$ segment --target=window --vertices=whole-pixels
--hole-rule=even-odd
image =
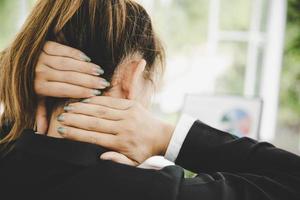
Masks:
[[[165,113],[171,120],[175,120],[177,115],[181,108],[186,93],[228,94],[261,97],[264,102],[264,111],[262,119],[261,135],[262,139],[272,140],[275,130],[279,85],[279,79],[281,68],[285,23],[286,8],[285,1],[261,0],[158,0],[151,1],[140,0],[143,5],[148,8],[160,35],[167,46],[167,70],[164,87],[157,96],[155,109],[161,113]]]

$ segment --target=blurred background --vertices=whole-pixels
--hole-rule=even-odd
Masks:
[[[175,123],[181,113],[187,113],[195,116],[208,123],[241,136],[249,136],[260,140],[269,141],[282,148],[300,154],[300,0],[139,0],[152,16],[155,28],[165,45],[167,52],[167,69],[163,84],[154,99],[153,110],[160,116],[171,122]],[[7,46],[20,28],[34,4],[36,0],[0,0],[0,51]]]

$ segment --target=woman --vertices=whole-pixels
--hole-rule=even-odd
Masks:
[[[122,126],[122,118],[130,111],[133,117],[131,123],[144,120],[137,117],[139,112],[143,113],[142,117],[153,122],[153,118],[146,115],[144,107],[148,105],[153,86],[162,69],[158,67],[163,60],[163,51],[153,31],[149,16],[142,7],[133,1],[126,0],[112,1],[101,0],[79,1],[39,1],[21,32],[13,43],[1,56],[1,82],[0,99],[4,106],[4,112],[1,119],[2,125],[7,124],[13,125],[1,142],[5,147],[5,155],[0,164],[1,196],[5,199],[49,199],[59,198],[80,199],[211,199],[297,199],[297,192],[299,157],[285,152],[287,170],[283,167],[269,165],[261,158],[261,163],[250,166],[242,164],[235,166],[225,163],[231,159],[248,161],[240,158],[246,154],[241,154],[235,159],[236,153],[232,152],[232,156],[222,158],[220,151],[235,149],[247,154],[254,161],[267,155],[277,156],[278,151],[265,144],[258,144],[254,141],[237,140],[228,134],[213,129],[196,122],[187,137],[192,147],[185,147],[186,141],[177,160],[185,166],[201,173],[196,179],[184,179],[182,169],[176,166],[168,167],[158,171],[140,169],[97,159],[107,150],[99,146],[66,140],[60,137],[71,136],[79,140],[78,136],[83,133],[93,139],[89,142],[116,148],[134,162],[139,163],[152,155],[164,154],[173,131],[172,127],[164,126],[157,122],[157,127],[148,126],[143,129],[166,133],[167,137],[149,137],[140,141],[155,145],[150,152],[147,145],[143,151],[133,153],[121,145],[121,140],[112,139],[122,130],[126,130],[128,126]],[[50,122],[46,137],[33,132],[38,101],[34,89],[40,94],[53,96],[53,89],[63,82],[79,84],[69,89],[81,89],[82,94],[77,93],[66,97],[89,97],[99,95],[99,89],[110,87],[103,92],[106,97],[96,97],[80,102],[75,99],[46,98],[45,103]],[[90,60],[83,52],[90,56],[93,63],[80,63],[87,68],[78,68],[78,66],[66,66],[72,56],[61,58],[60,62],[54,64],[44,58],[60,54],[62,50],[58,48],[56,52],[50,52],[51,41],[43,48],[46,40],[56,41],[81,50],[72,50],[74,57],[86,61]],[[206,135],[206,139],[214,137],[218,145],[214,146],[207,145],[203,135],[195,134],[199,129],[212,133]],[[214,156],[210,159],[204,155],[196,159],[182,159],[190,152],[193,157],[204,152]],[[48,84],[52,89],[48,91],[37,78],[48,76]],[[91,76],[85,76],[77,82],[72,79],[79,76],[78,69]],[[37,68],[37,75],[34,81],[35,65],[41,62],[46,66]],[[109,80],[110,84],[96,76],[102,74]],[[82,121],[90,127],[79,128]],[[59,115],[65,109],[69,115]],[[139,141],[128,141],[132,144],[139,144]],[[255,151],[264,153],[260,158]],[[230,148],[225,144],[232,144],[234,148]],[[105,133],[99,133],[99,126]],[[225,172],[216,172],[222,168]],[[39,53],[44,50],[39,60]],[[72,73],[72,78],[65,76]],[[74,109],[76,105],[81,111]],[[94,135],[98,130],[98,137]],[[196,144],[201,144],[199,149]],[[212,160],[216,161],[214,166]],[[66,67],[69,72],[65,72]]]
[[[120,98],[135,99],[147,107],[156,80],[163,70],[163,50],[153,30],[150,18],[144,9],[134,1],[124,0],[108,1],[104,0],[76,1],[71,0],[57,1],[43,1],[38,2],[28,19],[22,30],[17,36],[15,40],[1,55],[1,78],[0,99],[4,108],[1,118],[1,125],[8,124],[12,127],[1,141],[2,146],[6,155],[2,161],[1,172],[1,180],[6,180],[7,184],[1,195],[6,194],[14,188],[19,188],[19,184],[26,187],[21,190],[30,197],[40,197],[41,194],[50,193],[51,187],[39,190],[40,181],[36,183],[37,173],[33,179],[23,177],[29,175],[24,170],[34,163],[25,163],[15,158],[22,152],[24,140],[28,140],[35,126],[35,114],[37,109],[38,99],[33,89],[39,90],[44,85],[38,84],[34,89],[35,75],[45,74],[46,68],[48,77],[54,76],[61,81],[56,81],[49,80],[54,88],[60,82],[67,80],[67,82],[80,75],[74,64],[69,66],[73,72],[72,76],[67,76],[63,69],[59,73],[50,67],[54,63],[46,62],[44,68],[38,68],[37,72],[34,67],[42,58],[54,53],[47,51],[47,46],[52,46],[50,41],[43,47],[47,40],[59,42],[81,50],[72,52],[87,66],[83,70],[86,74],[77,87],[92,88],[84,90],[85,97],[100,95],[101,90],[110,87],[104,91],[105,95],[115,96]],[[66,103],[77,102],[81,100],[66,98],[45,98],[48,117],[50,121],[47,136],[61,139],[61,135],[57,131],[59,124],[56,120]],[[21,178],[13,177],[17,175],[10,173],[13,167],[17,171],[17,165],[22,169]],[[93,161],[98,162],[99,151],[103,153],[101,149],[97,148],[96,159]],[[65,57],[60,61],[62,65],[70,59]],[[58,185],[63,181],[56,177]],[[38,140],[35,144],[39,145],[44,142]],[[22,157],[28,161],[33,157]],[[79,149],[91,149],[88,147],[79,147]],[[85,63],[91,59],[94,63]],[[57,141],[54,139],[49,137],[49,141]],[[27,145],[24,151],[30,151]],[[84,154],[83,159],[90,156]],[[39,58],[40,51],[44,52]],[[29,188],[36,188],[32,192]],[[72,167],[71,172],[77,167]],[[63,140],[57,140],[59,144]],[[103,74],[103,78],[98,77]],[[29,184],[29,180],[34,181]]]
[[[35,113],[37,100],[33,90],[34,76],[35,71],[34,67],[38,60],[39,54],[45,42],[48,40],[56,41],[73,47],[79,49],[89,55],[97,65],[89,64],[96,70],[86,69],[95,74],[99,70],[105,69],[103,77],[114,85],[120,85],[120,80],[127,80],[125,88],[118,88],[118,92],[126,90],[128,98],[133,98],[135,94],[131,94],[131,87],[130,83],[134,81],[138,83],[132,86],[141,85],[146,87],[136,88],[145,92],[143,102],[146,106],[151,84],[162,69],[160,67],[163,61],[163,51],[160,44],[153,31],[151,23],[147,14],[139,5],[131,1],[115,1],[109,2],[105,1],[101,2],[95,1],[78,1],[74,4],[73,1],[49,2],[39,2],[29,18],[23,29],[11,46],[3,53],[1,61],[2,68],[1,79],[1,101],[3,102],[5,110],[2,118],[2,123],[8,122],[12,122],[12,129],[10,133],[2,142],[14,140],[25,128],[33,128],[35,119],[32,113]],[[94,90],[90,90],[90,96],[98,95],[102,92],[96,89],[101,89],[108,86],[108,82],[101,78],[95,76],[86,81],[84,86],[89,87],[94,86]],[[48,99],[48,108],[51,113],[55,112],[60,106],[65,104],[66,100],[56,99]],[[126,65],[136,69],[131,74],[125,68],[120,65]],[[138,63],[143,59],[147,62],[138,68]],[[64,73],[62,72],[56,75],[64,78]],[[144,76],[146,80],[140,80],[140,75]],[[126,76],[124,79],[120,76]],[[26,57],[31,59],[23,59]]]

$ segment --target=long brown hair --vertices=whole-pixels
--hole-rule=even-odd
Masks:
[[[9,124],[11,128],[9,132],[4,139],[0,141],[0,144],[7,143],[18,138],[24,129],[33,129],[35,122],[35,115],[37,107],[37,96],[34,91],[35,68],[39,55],[42,50],[43,46],[47,40],[56,41],[76,48],[84,52],[91,57],[93,62],[101,66],[105,71],[104,78],[110,80],[117,66],[127,55],[138,52],[147,62],[145,77],[146,76],[151,79],[158,71],[163,72],[163,67],[159,68],[155,66],[163,66],[164,58],[163,49],[153,30],[151,21],[149,16],[142,6],[135,2],[130,0],[40,0],[35,6],[20,32],[10,46],[3,51],[0,56],[0,101],[4,109],[4,112],[1,117],[1,126]]]

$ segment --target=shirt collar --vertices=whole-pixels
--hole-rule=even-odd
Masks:
[[[98,163],[100,159],[99,156],[108,150],[104,148],[93,144],[84,143],[82,142],[77,142],[65,139],[49,137],[43,135],[37,134],[32,130],[27,129],[23,132],[20,138],[16,141],[15,145],[16,151],[24,151],[32,154],[50,157],[54,159],[66,162],[77,165],[86,166],[92,165]]]

